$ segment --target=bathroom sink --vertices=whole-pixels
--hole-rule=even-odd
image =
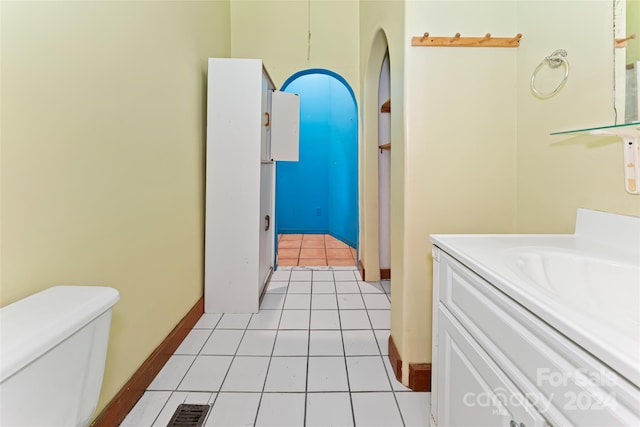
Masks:
[[[521,247],[508,250],[505,254],[507,265],[529,285],[536,288],[555,300],[559,300],[579,312],[591,318],[595,317],[606,323],[622,329],[621,332],[632,338],[637,338],[640,331],[640,266],[591,256],[575,251],[541,247]]]

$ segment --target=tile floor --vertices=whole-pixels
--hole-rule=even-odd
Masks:
[[[385,426],[429,426],[430,393],[414,393],[395,380],[387,356],[387,346],[390,324],[390,281],[363,282],[354,267],[284,267],[275,272],[258,314],[204,314],[120,426],[165,426],[180,403],[212,404],[204,426]]]
[[[355,249],[349,246],[343,242],[327,234],[282,234],[278,236],[278,265],[282,267],[287,266],[355,266],[357,253]]]

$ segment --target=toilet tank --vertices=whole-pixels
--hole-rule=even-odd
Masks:
[[[103,378],[111,318],[111,308],[119,299],[119,291],[108,287],[86,286],[55,286],[0,309],[0,426],[41,426],[45,427],[66,426],[87,426],[96,408]]]

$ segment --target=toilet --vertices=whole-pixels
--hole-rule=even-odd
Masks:
[[[28,426],[32,427],[87,426],[96,408],[103,378],[113,305],[119,300],[119,292],[113,288],[93,286],[54,286],[4,307],[0,309],[0,426]]]

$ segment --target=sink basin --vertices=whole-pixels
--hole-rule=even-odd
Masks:
[[[576,251],[539,247],[529,247],[509,250],[506,257],[509,268],[526,281],[527,284],[536,288],[555,300],[560,300],[569,307],[591,318],[596,318],[615,327],[630,338],[637,339],[640,334],[640,266],[591,256]]]

